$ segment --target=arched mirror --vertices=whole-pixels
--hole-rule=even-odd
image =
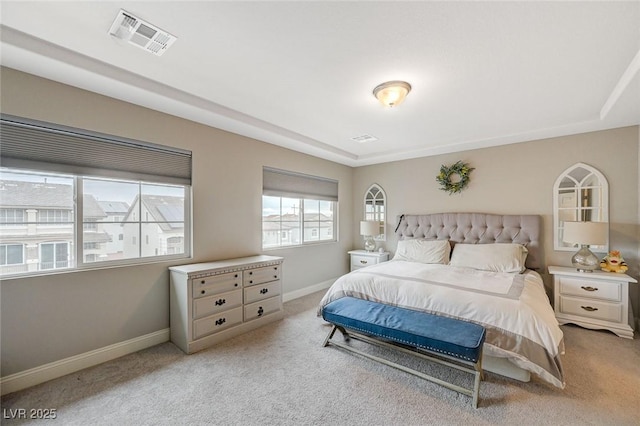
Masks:
[[[377,241],[386,241],[385,229],[386,215],[386,195],[383,189],[378,184],[372,184],[366,192],[364,198],[364,220],[369,221],[376,221],[380,223],[380,234],[373,237]]]
[[[608,223],[608,182],[602,173],[596,169],[583,163],[577,163],[566,170],[559,176],[554,185],[554,249],[561,251],[575,251],[575,244],[568,243],[563,241],[564,223],[568,221],[575,222],[603,222]],[[590,247],[591,251],[603,252],[607,251],[608,244]]]

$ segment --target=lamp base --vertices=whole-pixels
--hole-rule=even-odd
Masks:
[[[575,253],[572,257],[571,261],[573,266],[580,272],[585,272],[590,273],[599,268],[600,261],[598,257],[590,251],[587,245],[582,245],[579,251]]]
[[[369,252],[373,252],[375,250],[376,246],[374,239],[371,237],[366,237],[364,240],[364,249]]]

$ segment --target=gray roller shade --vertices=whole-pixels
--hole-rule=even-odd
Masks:
[[[263,194],[266,195],[286,197],[338,201],[338,181],[331,179],[291,172],[267,167],[263,167]]]
[[[80,175],[139,180],[158,183],[191,185],[191,152],[174,148],[53,124],[1,114],[0,119],[0,165],[4,167]]]

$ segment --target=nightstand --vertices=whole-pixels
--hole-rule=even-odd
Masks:
[[[589,329],[607,329],[621,337],[633,339],[634,330],[633,323],[633,313],[629,301],[628,287],[630,283],[638,283],[635,279],[625,274],[597,271],[590,273],[579,272],[574,268],[569,267],[549,266],[548,271],[553,276],[554,290],[554,309],[556,318],[560,324],[572,323]]]
[[[350,255],[350,270],[352,271],[368,266],[384,262],[389,260],[389,252],[381,252],[377,251],[369,252],[365,250],[354,250],[347,253]]]

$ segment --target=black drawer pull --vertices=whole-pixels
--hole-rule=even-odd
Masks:
[[[220,299],[215,302],[216,307],[217,306],[221,306],[226,303],[226,299]]]
[[[249,275],[252,275],[253,273],[254,272],[249,272]]]
[[[234,274],[236,275],[233,277],[237,278],[238,276],[238,274]]]
[[[238,283],[235,283],[234,286],[237,287],[238,287]]]
[[[278,275],[274,275],[274,278],[277,279],[278,277]]]
[[[264,312],[263,307],[260,306],[257,313],[259,315],[257,316],[262,316]]]
[[[594,287],[588,286],[581,286],[581,287],[583,290],[591,292],[596,291],[599,289]]]
[[[205,290],[201,290],[201,294],[205,294],[207,292]]]
[[[590,306],[581,306],[581,308],[589,312],[593,312],[598,310],[598,308],[594,308]]]
[[[260,290],[260,294],[264,294],[268,293],[269,290],[266,288],[264,288]]]
[[[226,320],[225,318],[221,318],[215,321],[215,325],[218,326],[223,324],[227,321]]]
[[[365,260],[360,260],[360,263],[362,264],[366,264],[369,262]]]
[[[201,284],[205,284],[205,280],[201,280]]]
[[[248,282],[251,284],[254,282],[251,280]]]

